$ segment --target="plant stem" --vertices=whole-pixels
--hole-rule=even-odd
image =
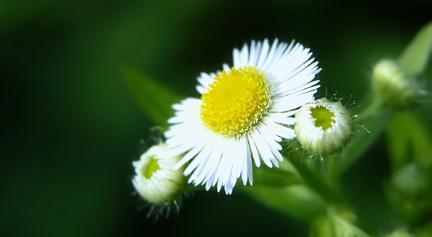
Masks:
[[[344,150],[340,153],[332,155],[327,159],[335,160],[334,164],[330,168],[329,174],[332,181],[336,181],[345,171],[353,165],[372,144],[376,141],[383,131],[393,114],[393,109],[385,105],[385,102],[375,97],[371,97],[373,98],[365,108],[360,112],[358,117],[354,119],[354,123],[357,127],[354,132],[354,134],[350,142]]]

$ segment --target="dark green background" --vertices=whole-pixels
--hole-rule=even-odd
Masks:
[[[380,58],[397,56],[419,28],[430,20],[432,5],[430,1],[363,1],[355,3],[339,0],[328,1],[302,0],[293,1],[271,0],[259,2],[247,1],[212,1],[194,0],[142,1],[98,0],[94,1],[18,0],[0,0],[0,68],[2,105],[1,114],[2,127],[0,153],[0,236],[160,236],[164,234],[179,236],[225,236],[239,234],[254,236],[307,236],[307,224],[279,215],[237,192],[230,196],[214,193],[200,193],[186,199],[179,216],[156,222],[145,219],[145,210],[139,211],[142,204],[133,194],[130,178],[132,174],[131,161],[136,159],[143,146],[139,140],[147,140],[152,125],[122,79],[121,66],[127,65],[155,78],[186,95],[195,96],[195,77],[202,71],[215,71],[225,62],[231,63],[231,50],[252,39],[277,38],[286,41],[296,39],[312,49],[323,70],[319,75],[323,85],[319,95],[347,98],[348,103],[359,101],[368,86],[371,66]],[[359,223],[366,231],[383,232],[390,228],[392,221],[386,218],[382,185],[388,174],[385,146],[381,140],[345,179],[353,188],[351,195],[363,213],[371,213],[375,218]]]

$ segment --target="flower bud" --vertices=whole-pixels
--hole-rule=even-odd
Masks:
[[[135,175],[132,181],[134,187],[138,194],[145,200],[153,204],[167,204],[176,199],[180,194],[184,187],[185,179],[182,174],[183,170],[179,169],[175,170],[174,168],[180,157],[173,156],[169,154],[166,145],[160,144],[152,147],[143,154],[138,161],[132,162],[135,169]]]
[[[420,167],[416,164],[409,164],[403,166],[396,170],[396,171],[393,175],[391,182],[393,186],[397,191],[407,195],[415,196],[416,195],[421,196],[429,190],[430,184],[429,178],[427,172]]]
[[[302,106],[297,112],[295,118],[296,121],[295,128],[297,139],[305,150],[315,154],[330,154],[338,151],[344,147],[351,136],[352,130],[352,118],[348,110],[338,102],[330,102],[325,98],[323,98]]]
[[[391,60],[381,60],[374,66],[372,74],[372,85],[373,89],[378,96],[382,98],[386,101],[396,105],[401,105],[406,103],[410,101],[415,96],[417,91],[415,81],[409,80],[406,76],[401,70],[397,63]]]

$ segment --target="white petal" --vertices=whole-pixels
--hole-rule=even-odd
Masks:
[[[260,156],[265,164],[269,167],[271,167],[273,166],[271,162],[271,160],[273,156],[267,145],[264,141],[261,136],[262,135],[255,131],[254,130],[253,136],[253,140],[256,145],[257,149],[260,154]]]
[[[233,52],[233,63],[234,67],[240,67],[240,51],[238,49],[234,49]]]
[[[202,72],[197,79],[199,83],[196,87],[197,91],[201,94],[205,93],[206,92],[210,89],[210,85],[214,82],[214,79],[216,75],[213,73],[209,74]]]
[[[211,145],[207,144],[206,144],[202,150],[202,151],[198,153],[198,154],[187,167],[184,172],[184,173],[186,176],[190,174],[200,163],[205,161],[209,157],[212,147]]]
[[[271,47],[269,52],[268,53],[266,60],[264,61],[262,66],[260,67],[265,70],[274,60],[274,55],[276,51],[276,49],[278,45],[278,39],[275,39]]]
[[[240,53],[240,62],[239,66],[241,67],[242,66],[247,66],[248,62],[249,55],[248,48],[247,44],[244,44],[242,49]]]
[[[259,54],[259,58],[258,62],[256,66],[259,68],[263,68],[262,66],[264,63],[268,55],[269,45],[268,41],[269,40],[265,39],[262,46],[261,50]]]
[[[250,47],[249,57],[248,64],[250,66],[255,66],[257,62],[258,55],[257,54],[257,47],[255,41],[252,41]]]
[[[249,148],[252,154],[252,156],[254,160],[256,166],[259,167],[260,167],[261,164],[260,159],[261,159],[260,157],[252,136],[248,136],[248,140]]]

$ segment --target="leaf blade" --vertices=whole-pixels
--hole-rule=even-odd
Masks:
[[[399,64],[404,71],[406,73],[411,76],[416,76],[424,71],[430,55],[432,52],[432,22],[425,26],[418,32],[414,38],[406,48],[399,58]]]
[[[134,69],[127,66],[122,67],[123,77],[125,82],[131,93],[137,100],[143,109],[144,111],[153,122],[159,125],[163,125],[163,126],[167,124],[167,119],[173,114],[172,107],[171,109],[172,104],[180,100],[181,97],[175,92],[161,83],[149,76],[143,74]]]

